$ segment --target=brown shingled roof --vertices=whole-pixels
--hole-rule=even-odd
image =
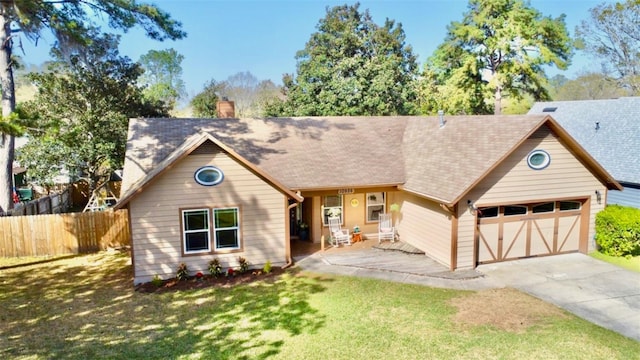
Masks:
[[[408,123],[403,144],[407,178],[403,188],[423,196],[452,204],[474,184],[541,125],[546,116],[457,116],[445,117],[445,125],[440,128],[440,121],[438,117],[415,119],[411,119]]]
[[[448,204],[454,204],[536,130],[546,123],[563,138],[607,184],[617,184],[553,119],[545,115],[519,115],[515,116],[445,116],[446,124],[442,128],[438,117],[335,117],[248,119],[134,119],[130,120],[122,192],[135,191],[139,180],[153,175],[166,159],[188,139],[196,134],[207,133],[290,191],[399,185],[404,190]]]
[[[131,119],[129,126],[129,136],[125,158],[123,191],[127,191],[137,180],[147,174],[189,137],[196,133],[205,132],[210,134],[256,166],[262,169],[292,190],[386,185],[397,185],[404,182],[404,170],[401,143],[406,121],[404,117],[339,118],[285,118],[263,119]]]

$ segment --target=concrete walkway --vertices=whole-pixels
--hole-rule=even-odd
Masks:
[[[370,249],[338,253],[319,253],[295,258],[296,266],[309,271],[342,275],[357,276],[435,287],[465,290],[480,290],[493,288],[512,287],[560,307],[582,318],[636,340],[640,341],[640,274],[626,270],[581,254],[572,254],[519,260],[480,266],[475,270],[449,271],[446,267],[423,255],[414,255]]]

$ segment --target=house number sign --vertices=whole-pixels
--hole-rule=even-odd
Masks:
[[[338,189],[338,193],[339,195],[352,194],[354,193],[354,189],[352,188],[348,189]]]

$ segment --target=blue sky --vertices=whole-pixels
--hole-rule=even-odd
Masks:
[[[157,50],[174,48],[185,57],[182,64],[183,75],[189,95],[194,96],[211,78],[221,82],[231,75],[248,70],[260,80],[270,79],[280,85],[283,73],[294,73],[296,69],[295,55],[297,51],[303,49],[311,34],[315,32],[319,20],[325,16],[327,7],[355,3],[344,1],[301,0],[238,0],[234,1],[212,0],[153,0],[151,1],[183,23],[183,29],[189,34],[185,40],[160,42],[148,40],[140,30],[133,30],[123,35],[120,48],[122,54],[136,60],[151,49]],[[376,23],[382,24],[386,18],[402,23],[407,43],[412,46],[421,66],[443,40],[449,22],[461,20],[469,2],[465,0],[378,0],[370,1],[362,0],[360,10],[368,9]],[[603,1],[581,0],[531,0],[531,5],[543,14],[555,17],[565,13],[567,26],[572,36],[576,25],[589,17],[588,10]],[[27,63],[38,64],[46,60],[51,41],[44,37],[35,48],[23,39],[24,54],[17,50]],[[574,58],[572,66],[563,75],[573,77],[579,72],[594,68],[587,57],[578,53]],[[559,71],[551,70],[547,73],[554,76]]]

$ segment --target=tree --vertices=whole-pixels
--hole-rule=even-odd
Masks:
[[[221,85],[212,79],[205,85],[204,89],[193,98],[190,102],[190,104],[193,109],[193,114],[195,117],[210,118],[217,118],[217,108],[216,108],[219,98],[218,94],[221,89]]]
[[[357,3],[351,6],[346,5],[327,8],[327,14],[317,25],[318,31],[311,36],[304,49],[297,53],[297,76],[285,74],[283,80],[286,102],[273,105],[268,111],[269,114],[290,116],[337,115],[378,115],[409,114],[414,112],[413,104],[416,98],[416,90],[413,83],[417,75],[416,59],[410,46],[405,44],[405,35],[401,24],[387,19],[381,27],[374,23],[368,10],[361,12]]]
[[[601,73],[592,72],[579,75],[575,80],[569,80],[557,88],[555,100],[585,100],[608,99],[631,95],[628,89],[619,87],[617,81],[614,80]]]
[[[226,99],[234,101],[235,113],[237,117],[256,117],[264,115],[264,108],[277,99],[279,101],[278,95],[281,90],[270,80],[265,80],[259,81],[251,72],[240,72],[228,77],[225,81],[217,82],[212,79],[205,87],[205,88],[192,99],[191,104],[194,116],[201,117],[217,117],[216,106],[219,99]]]
[[[89,48],[69,56],[66,62],[58,52],[56,62],[51,64],[48,72],[28,74],[38,89],[35,99],[24,103],[22,107],[32,120],[26,124],[29,141],[18,153],[19,162],[27,167],[29,176],[36,178],[41,184],[47,184],[64,169],[76,173],[86,174],[92,189],[98,183],[107,179],[113,170],[123,166],[128,119],[132,117],[157,116],[168,116],[163,102],[148,103],[144,98],[142,88],[138,86],[138,79],[143,71],[139,64],[119,55],[117,48],[118,38],[110,35],[99,37],[95,37]]]
[[[615,78],[620,86],[631,90],[634,95],[640,95],[640,0],[626,0],[625,2],[603,3],[590,10],[591,19],[583,21],[580,26],[576,28],[576,34],[583,42],[587,51],[595,58],[601,61],[604,73]]]
[[[5,211],[14,206],[11,199],[12,165],[14,154],[14,136],[21,132],[11,119],[16,107],[13,73],[14,62],[12,56],[16,31],[21,31],[26,38],[36,42],[44,31],[51,31],[57,40],[55,47],[62,50],[81,49],[91,43],[91,35],[95,34],[96,20],[102,16],[107,18],[107,22],[112,28],[125,31],[135,26],[141,26],[150,38],[158,40],[183,38],[187,34],[181,30],[181,24],[172,19],[169,14],[161,10],[157,6],[132,0],[82,0],[68,1],[46,0],[0,0],[0,78],[2,117],[0,124],[0,211]]]
[[[491,113],[500,114],[503,108],[502,99],[506,96],[519,100],[527,93],[537,100],[548,100],[547,80],[542,66],[553,65],[560,69],[566,69],[570,61],[573,45],[566,29],[563,15],[557,18],[544,17],[536,10],[521,0],[471,0],[461,22],[451,22],[445,40],[437,49],[427,63],[425,79],[442,94],[440,98],[422,105],[423,109],[431,112],[439,108],[451,113]]]
[[[145,96],[152,100],[161,101],[165,102],[170,108],[174,108],[178,100],[186,95],[185,85],[182,79],[182,69],[181,64],[184,56],[180,54],[174,49],[168,49],[164,50],[152,50],[141,56],[139,61],[145,71],[140,78],[140,82],[147,87],[145,90]]]

